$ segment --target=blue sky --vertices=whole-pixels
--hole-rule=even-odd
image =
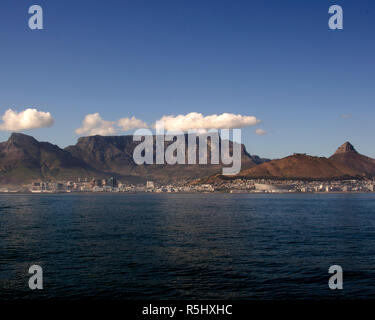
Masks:
[[[150,124],[164,115],[175,115],[196,112],[208,115],[226,112],[257,117],[262,122],[256,126],[243,129],[242,139],[250,153],[272,158],[283,157],[295,152],[304,152],[315,155],[328,156],[349,139],[361,153],[375,157],[374,139],[375,99],[375,4],[372,0],[344,1],[305,1],[167,0],[98,1],[66,0],[43,1],[1,0],[0,5],[0,115],[10,108],[19,111],[31,107],[51,113],[56,122],[52,127],[23,131],[41,140],[52,142],[62,147],[75,143],[78,137],[74,130],[80,127],[85,115],[98,112],[104,120],[114,121],[120,118],[134,116]],[[342,5],[344,13],[344,30],[331,31],[328,27],[328,7],[334,4]],[[28,7],[33,4],[41,5],[44,11],[44,29],[37,31],[28,29]],[[253,132],[259,128],[266,130],[266,135],[258,136]],[[11,132],[1,131],[0,140],[6,140]]]

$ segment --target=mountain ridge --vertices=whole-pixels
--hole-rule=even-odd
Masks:
[[[250,178],[284,179],[329,179],[375,177],[375,160],[359,153],[350,142],[346,142],[338,148],[334,154],[328,158],[311,156],[304,154],[296,154],[280,159],[270,160],[251,155],[246,150],[245,146],[241,145],[242,170],[238,175],[221,177],[222,164],[212,164],[201,165],[197,164],[161,165],[157,164],[137,165],[133,159],[134,148],[141,142],[133,141],[133,137],[129,135],[117,136],[97,136],[80,137],[75,145],[69,146],[63,149],[48,142],[40,142],[31,136],[20,133],[12,133],[8,140],[0,143],[0,182],[5,184],[18,183],[23,183],[39,179],[66,180],[80,177],[99,178],[113,176],[128,182],[135,183],[150,180],[161,182],[170,182],[180,180],[200,179],[204,182],[212,182],[223,179]],[[208,140],[208,163],[210,163],[210,140]],[[153,136],[153,147],[155,150],[155,136]],[[230,142],[230,150],[233,146],[233,142]],[[166,146],[173,142],[166,142]],[[187,143],[187,134],[185,138]]]
[[[317,157],[304,154],[296,154],[279,159],[272,160],[248,169],[242,170],[238,175],[230,177],[225,177],[219,174],[203,179],[201,183],[216,183],[223,180],[242,179],[285,179],[296,180],[300,179],[305,180],[332,180],[352,178],[375,177],[375,159],[370,158],[357,152],[353,145],[349,142],[346,142],[340,146],[332,156],[328,158],[324,157]]]
[[[19,133],[12,133],[8,140],[0,143],[0,181],[4,183],[19,183],[28,180],[36,179],[43,177],[47,179],[51,178],[74,177],[78,175],[89,175],[92,170],[93,174],[96,171],[88,165],[57,146],[47,142],[40,142],[31,136]]]
[[[12,133],[8,140],[0,143],[0,183],[20,183],[38,179],[71,179],[79,177],[97,178],[113,176],[126,181],[134,183],[152,180],[165,182],[186,179],[193,179],[214,174],[222,169],[222,164],[214,165],[159,165],[155,164],[149,165],[137,165],[133,159],[133,150],[140,142],[133,141],[133,136],[128,135],[118,136],[97,136],[80,137],[75,145],[69,146],[63,149],[48,142],[40,142],[31,136],[20,133]],[[245,147],[241,144],[241,152],[242,164],[244,168],[249,168],[268,160],[248,154]],[[210,139],[208,142],[210,151]],[[207,153],[210,159],[210,152]]]

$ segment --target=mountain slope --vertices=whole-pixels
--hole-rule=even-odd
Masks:
[[[81,160],[74,157],[68,152],[61,149],[57,146],[46,142],[39,142],[31,136],[18,133],[13,133],[7,141],[0,143],[0,181],[3,183],[19,183],[33,180],[34,179],[52,179],[70,178],[82,176],[90,176],[96,172]]]
[[[238,176],[260,178],[272,178],[293,179],[297,178],[308,179],[330,179],[348,176],[357,176],[363,174],[359,171],[342,165],[338,166],[333,162],[326,158],[297,154],[282,159],[270,161],[270,162],[262,164],[256,167],[245,170],[238,175]]]
[[[338,149],[329,159],[334,162],[336,166],[343,166],[351,168],[353,170],[357,171],[373,176],[375,175],[375,159],[373,159],[358,153],[352,145],[348,141],[338,148]]]
[[[308,156],[304,154],[297,154],[280,159],[270,161],[242,171],[237,175],[233,177],[225,177],[217,174],[205,179],[200,180],[204,183],[218,183],[223,180],[244,178],[249,179],[265,178],[272,179],[304,179],[311,180],[334,179],[356,177],[375,176],[375,160],[358,153],[350,143],[346,142],[329,158]]]

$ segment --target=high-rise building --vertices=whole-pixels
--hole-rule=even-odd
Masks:
[[[107,184],[109,186],[113,188],[117,187],[117,179],[113,177],[112,177],[108,179]]]

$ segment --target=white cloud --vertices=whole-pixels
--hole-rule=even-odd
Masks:
[[[238,114],[224,113],[219,115],[215,114],[214,115],[204,116],[200,113],[192,112],[185,115],[169,116],[164,116],[157,122],[157,126],[163,124],[165,130],[175,131],[178,130],[186,131],[190,129],[204,130],[211,129],[223,129],[242,128],[248,126],[253,126],[260,122],[256,117],[252,116],[245,116]]]
[[[141,120],[134,117],[128,118],[122,118],[117,121],[108,121],[102,119],[99,113],[95,113],[86,115],[82,123],[82,127],[75,130],[76,134],[81,135],[113,135],[120,131],[128,131],[133,129],[142,128],[148,128],[147,124]]]
[[[95,114],[90,114],[86,115],[82,123],[82,127],[75,130],[75,132],[79,135],[111,135],[116,133],[116,129],[114,126],[115,122],[113,121],[107,121],[102,119],[99,113],[93,113]]]
[[[34,129],[52,126],[54,122],[53,118],[49,112],[38,111],[37,109],[29,108],[19,112],[9,109],[7,110],[2,117],[2,123],[0,123],[0,130],[7,131],[18,131]]]
[[[259,129],[255,130],[255,133],[258,135],[266,135],[267,133],[267,131],[262,129]]]
[[[117,125],[120,127],[122,131],[128,131],[134,129],[143,128],[147,128],[148,126],[146,123],[141,120],[136,118],[134,116],[130,118],[120,118],[122,119],[118,120]]]

